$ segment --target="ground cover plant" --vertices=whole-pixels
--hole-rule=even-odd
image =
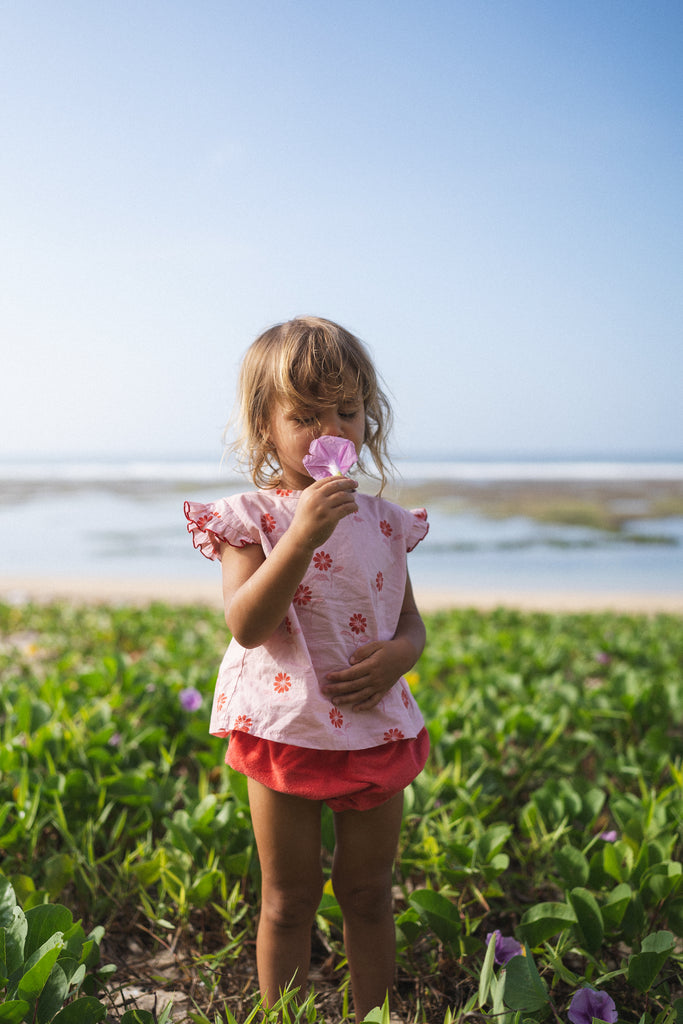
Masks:
[[[428,646],[411,679],[433,738],[430,764],[406,794],[405,822],[395,887],[399,966],[395,1010],[404,1021],[591,1022],[593,1018],[626,1023],[673,1024],[683,1020],[683,635],[679,617],[533,614],[501,609],[490,613],[462,610],[428,616]],[[260,1019],[254,969],[254,913],[259,879],[243,779],[223,766],[224,743],[206,735],[213,680],[227,638],[221,614],[203,608],[78,606],[57,604],[0,606],[0,1022],[163,1021],[236,1022]],[[315,994],[300,1007],[287,995],[279,1016],[308,1022],[339,1020],[348,1012],[348,979],[339,932],[339,908],[328,884],[317,917],[313,979]],[[332,844],[331,821],[325,818],[326,865]]]

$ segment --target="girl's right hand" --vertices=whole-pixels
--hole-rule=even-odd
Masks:
[[[354,493],[358,486],[357,481],[347,477],[334,476],[315,481],[302,491],[293,520],[289,529],[302,545],[311,549],[311,553],[328,539],[341,519],[358,511]]]

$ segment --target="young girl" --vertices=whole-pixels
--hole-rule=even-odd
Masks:
[[[335,839],[332,884],[344,917],[344,937],[357,1022],[392,990],[395,963],[392,874],[402,815],[403,791],[425,765],[429,744],[424,722],[403,676],[419,659],[426,638],[407,572],[406,555],[428,532],[425,510],[408,512],[382,498],[358,494],[356,481],[340,474],[315,479],[305,464],[312,441],[322,436],[352,441],[352,458],[368,451],[384,486],[389,408],[366,350],[352,334],[330,321],[307,316],[273,327],[255,341],[244,358],[240,380],[242,436],[238,446],[259,489],[207,505],[188,502],[184,507],[194,544],[207,557],[221,559],[226,622],[233,636],[220,668],[212,712],[210,733],[230,738],[226,762],[248,777],[249,800],[262,873],[262,896],[257,938],[257,967],[262,998],[270,1006],[292,980],[303,989],[308,977],[312,925],[322,895],[321,814],[323,801],[334,811]]]

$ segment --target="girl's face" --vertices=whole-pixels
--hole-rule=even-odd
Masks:
[[[337,436],[352,441],[359,456],[364,441],[365,431],[365,410],[362,398],[350,400],[347,396],[338,405],[317,407],[312,405],[303,412],[279,403],[275,405],[271,415],[269,437],[275,448],[282,471],[281,486],[300,491],[314,482],[303,465],[303,457],[307,454],[312,440],[321,435]]]

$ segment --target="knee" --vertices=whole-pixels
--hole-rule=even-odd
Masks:
[[[342,879],[335,880],[333,876],[333,888],[344,917],[353,917],[371,923],[381,920],[393,912],[393,904],[391,882],[391,878],[367,879],[347,883]]]
[[[322,894],[322,879],[320,883],[310,884],[304,887],[294,887],[284,888],[276,886],[269,886],[263,889],[261,905],[261,919],[266,919],[271,926],[281,931],[295,930],[312,925]]]

